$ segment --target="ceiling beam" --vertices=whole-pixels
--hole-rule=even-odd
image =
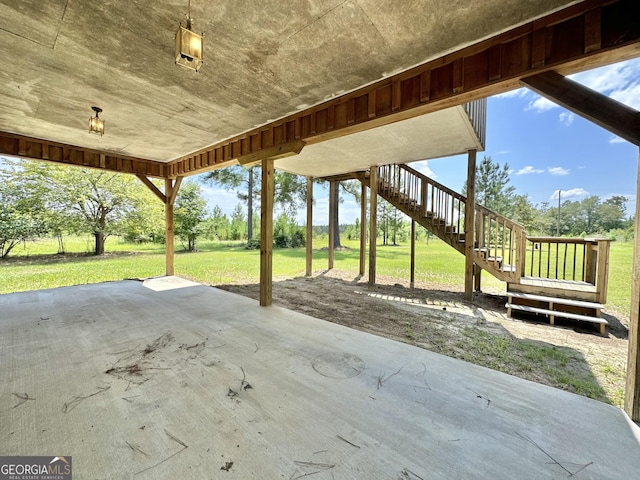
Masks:
[[[114,153],[56,142],[4,132],[0,132],[0,154],[24,159],[48,161],[68,165],[114,171],[122,173],[128,173],[150,177],[165,178],[167,165],[160,162],[139,158],[120,155]]]
[[[358,171],[356,172],[352,172],[341,174],[334,175],[323,177],[316,177],[320,180],[329,181],[336,181],[341,182],[339,181],[358,180],[363,180],[366,174],[366,171]]]
[[[299,140],[294,140],[294,141],[270,147],[238,157],[238,162],[243,166],[253,166],[260,163],[265,159],[270,159],[274,160],[299,154],[302,150],[305,144],[305,143]]]
[[[544,97],[608,130],[614,134],[640,147],[640,112],[606,96],[561,75],[553,71],[549,71],[538,75],[521,80],[522,84]]]
[[[170,162],[168,176],[194,174],[203,169],[217,168],[232,163],[239,157],[295,140],[301,140],[309,144],[350,134],[454,106],[520,87],[520,80],[552,69],[567,74],[640,56],[640,35],[637,0],[585,0],[569,7],[486,40],[384,79],[318,105],[311,107]]]

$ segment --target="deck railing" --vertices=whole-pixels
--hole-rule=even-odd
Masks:
[[[486,123],[487,99],[485,98],[462,105],[469,117],[472,126],[480,143],[484,149],[486,137]]]
[[[522,275],[533,277],[582,282],[594,285],[602,303],[606,302],[607,279],[610,244],[610,240],[600,239],[550,237],[528,237],[526,247],[526,264]]]

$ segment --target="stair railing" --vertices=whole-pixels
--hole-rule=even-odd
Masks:
[[[463,230],[464,220],[465,197],[404,164],[392,164],[378,167],[379,185],[380,190],[388,189],[395,195],[394,200],[404,207],[405,212],[412,216],[418,216],[424,218],[430,218],[435,227],[439,226],[450,233],[462,234]]]
[[[521,225],[507,218],[480,205],[476,204],[475,209],[475,242],[474,249],[477,264],[485,269],[490,268],[499,273],[503,280],[510,282],[517,282],[522,275],[525,258],[524,254],[526,238],[526,232]]]
[[[599,301],[605,303],[608,278],[609,241],[604,239],[580,239],[545,237],[528,237],[523,226],[476,203],[475,211],[474,262],[504,282],[517,283],[525,276],[586,282],[596,286]],[[378,167],[379,192],[399,209],[424,225],[429,222],[434,233],[464,254],[464,221],[466,201],[465,197],[404,164],[392,164]]]

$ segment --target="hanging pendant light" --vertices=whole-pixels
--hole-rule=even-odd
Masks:
[[[186,27],[180,23],[176,36],[176,54],[175,63],[184,67],[198,71],[201,67],[203,63],[203,34],[197,34],[192,29],[192,19],[190,13],[190,0],[189,1]]]
[[[92,106],[92,110],[95,112],[95,116],[90,117],[89,122],[89,133],[95,133],[100,135],[104,135],[104,120],[100,119],[98,114],[102,112],[102,110],[100,107]]]

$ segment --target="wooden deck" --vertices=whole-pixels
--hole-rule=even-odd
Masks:
[[[598,302],[598,294],[596,286],[586,282],[569,280],[554,279],[525,276],[521,278],[519,283],[509,283],[507,287],[508,291],[550,296],[580,300],[590,302]]]

